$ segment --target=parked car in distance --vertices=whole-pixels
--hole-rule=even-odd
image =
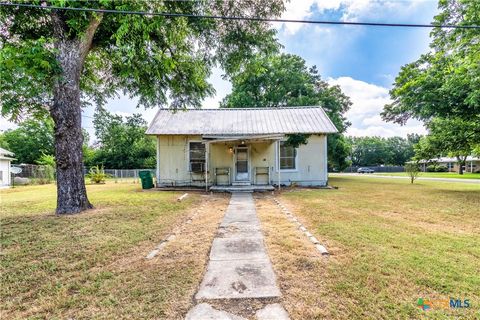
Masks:
[[[357,169],[357,173],[372,173],[376,172],[374,170],[369,168],[365,168],[361,167],[362,168]]]

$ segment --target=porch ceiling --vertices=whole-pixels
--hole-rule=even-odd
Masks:
[[[247,135],[235,136],[209,135],[205,135],[201,137],[204,142],[213,143],[236,142],[242,142],[242,141],[250,143],[259,142],[268,142],[277,141],[283,139],[285,135],[280,135]]]

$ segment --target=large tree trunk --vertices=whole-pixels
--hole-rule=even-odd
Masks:
[[[56,58],[60,65],[62,73],[55,83],[53,93],[54,101],[50,112],[55,124],[55,151],[57,175],[57,214],[69,214],[78,213],[87,209],[93,208],[87,196],[84,177],[82,144],[83,138],[81,121],[80,79],[85,60],[92,43],[93,36],[102,19],[102,15],[94,15],[84,34],[77,38],[70,38],[66,24],[62,16],[57,13],[52,13],[52,17],[55,39]]]
[[[51,111],[51,115],[55,123],[55,151],[57,174],[57,214],[71,214],[80,212],[93,207],[88,200],[86,190],[84,178],[83,159],[83,153],[82,149],[83,141],[81,122],[80,77],[82,67],[78,42],[73,40],[66,40],[61,42],[57,45],[58,53],[57,58],[61,65],[62,69],[62,75],[55,85],[54,90],[54,102]]]

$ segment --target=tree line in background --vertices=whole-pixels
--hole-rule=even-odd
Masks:
[[[350,161],[353,166],[370,166],[387,165],[402,166],[413,158],[415,154],[415,145],[421,138],[421,136],[417,134],[409,134],[407,138],[397,137],[392,137],[386,138],[374,136],[370,137],[348,137],[347,141],[350,151]]]
[[[116,115],[109,112],[102,108],[98,108],[95,113],[93,122],[97,141],[95,143],[93,148],[88,148],[88,155],[85,159],[85,166],[103,165],[106,168],[129,169],[154,168],[156,163],[156,145],[153,137],[144,135],[147,128],[147,123],[140,114],[134,114],[123,119],[122,116]]]
[[[153,138],[145,135],[147,124],[140,114],[135,114],[124,119],[101,108],[95,114],[93,123],[95,130],[96,139],[92,146],[88,144],[89,138],[88,134],[84,129],[83,159],[85,167],[101,166],[118,169],[132,169],[153,168],[155,164],[155,142]],[[46,164],[46,157],[54,158],[54,138],[53,121],[47,117],[41,120],[33,119],[22,122],[18,128],[5,131],[0,136],[0,146],[15,153],[16,163],[35,164]]]

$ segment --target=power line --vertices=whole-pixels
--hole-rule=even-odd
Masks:
[[[155,16],[172,17],[170,18],[180,17],[222,20],[247,21],[262,22],[285,23],[321,24],[326,25],[343,25],[366,26],[391,27],[427,28],[443,28],[466,29],[480,29],[480,25],[452,25],[448,24],[444,25],[438,24],[419,24],[397,23],[356,22],[348,21],[336,21],[314,20],[281,19],[254,17],[240,17],[211,15],[200,15],[181,13],[155,12],[117,10],[105,9],[83,8],[67,7],[49,6],[45,6],[29,4],[0,3],[0,6],[21,7],[52,10],[76,11],[121,14]]]

